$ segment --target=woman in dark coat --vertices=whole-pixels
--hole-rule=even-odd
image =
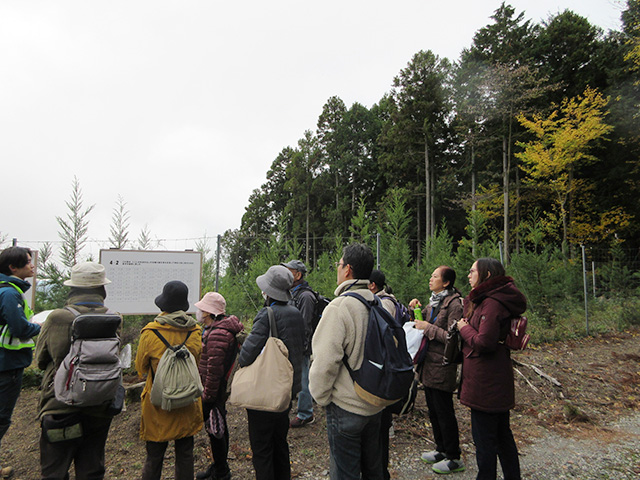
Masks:
[[[208,292],[195,306],[199,309],[197,313],[198,321],[202,322],[204,326],[202,338],[202,352],[199,364],[199,371],[203,386],[203,413],[205,425],[210,441],[213,462],[206,471],[196,473],[196,479],[206,479],[227,480],[232,477],[227,459],[229,447],[229,435],[226,419],[227,381],[229,373],[234,365],[239,349],[235,335],[245,330],[243,325],[235,315],[225,315],[226,301],[222,295],[216,292]]]
[[[444,344],[449,327],[459,321],[462,316],[462,299],[455,287],[456,272],[448,266],[440,266],[434,270],[429,281],[429,287],[432,293],[429,303],[422,311],[424,321],[416,320],[415,328],[423,331],[424,339],[424,358],[418,365],[421,383],[425,386],[425,396],[436,447],[434,451],[424,452],[421,457],[423,461],[433,464],[432,469],[437,473],[448,473],[465,471],[465,467],[460,457],[459,431],[453,403],[453,393],[456,388],[457,365],[443,365]],[[409,304],[412,309],[422,305],[414,298]]]
[[[240,367],[245,367],[252,364],[261,352],[269,337],[270,328],[267,307],[270,307],[273,311],[278,336],[287,347],[289,360],[293,368],[292,399],[301,389],[302,358],[304,347],[304,322],[298,309],[287,302],[291,299],[290,289],[293,282],[293,275],[289,269],[280,265],[270,267],[266,273],[256,278],[256,282],[262,291],[266,306],[259,311],[254,320],[252,330],[243,344],[238,360]],[[252,458],[257,480],[285,480],[291,478],[290,456],[287,438],[289,427],[289,407],[283,412],[262,411],[247,409],[249,437],[252,453]]]
[[[517,449],[510,426],[510,411],[515,404],[513,369],[509,350],[504,344],[511,318],[521,315],[526,309],[526,298],[516,287],[512,278],[505,276],[505,270],[500,262],[491,258],[481,258],[474,263],[468,276],[472,289],[465,301],[464,317],[458,323],[458,328],[463,339],[463,359],[460,398],[461,403],[471,408],[472,433],[476,449],[476,458],[478,466],[478,479],[495,479],[497,475],[497,458],[499,458],[505,480],[519,480],[521,476]]]

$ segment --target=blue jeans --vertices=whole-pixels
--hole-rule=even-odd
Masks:
[[[0,444],[3,437],[9,428],[13,411],[21,391],[23,372],[24,368],[20,368],[4,371],[0,371],[0,399],[3,399],[0,402]]]
[[[309,391],[309,378],[310,356],[304,354],[302,363],[301,390],[298,395],[297,417],[303,420],[307,420],[313,416],[313,402],[312,397]]]
[[[363,416],[348,412],[332,403],[326,407],[326,417],[328,438],[330,449],[330,480],[383,480],[383,475],[381,456],[381,447],[379,439],[381,413],[371,416]]]

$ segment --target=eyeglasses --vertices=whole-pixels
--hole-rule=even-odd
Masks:
[[[343,266],[347,265],[349,264],[345,264],[340,262],[335,262],[335,266],[336,268],[341,267],[345,267]]]

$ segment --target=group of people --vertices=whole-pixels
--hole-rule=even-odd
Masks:
[[[348,369],[357,370],[362,362],[369,315],[368,307],[346,292],[356,292],[371,303],[375,294],[393,317],[399,305],[380,270],[374,270],[374,256],[369,246],[355,242],[344,248],[337,269],[335,297],[326,307],[316,325],[318,296],[305,280],[306,266],[299,259],[273,266],[255,280],[264,297],[264,307],[257,313],[250,333],[241,339],[245,328],[236,316],[226,314],[226,300],[217,292],[206,293],[196,305],[196,319],[186,313],[190,309],[187,286],[179,280],[168,282],[154,302],[161,312],[142,329],[134,363],[139,374],[147,377],[141,396],[141,437],[145,442],[147,455],[142,471],[142,480],[160,479],[168,442],[175,442],[175,479],[230,479],[232,474],[228,463],[229,435],[226,418],[230,376],[236,364],[245,368],[258,358],[271,333],[267,306],[273,311],[277,334],[286,347],[293,370],[291,399],[297,398],[297,414],[290,419],[291,406],[280,413],[247,409],[248,429],[256,480],[291,478],[288,431],[315,422],[313,402],[324,408],[330,452],[330,479],[388,479],[389,431],[392,424],[392,409],[370,404],[357,394]],[[496,479],[499,458],[505,480],[520,479],[518,453],[510,427],[509,412],[514,406],[514,380],[509,350],[504,344],[510,318],[524,313],[527,301],[497,260],[482,257],[473,263],[468,275],[471,291],[464,301],[455,286],[456,272],[446,265],[436,268],[428,282],[432,295],[414,325],[424,334],[415,370],[424,388],[436,449],[420,455],[438,474],[464,471],[453,399],[457,388],[461,404],[470,408],[479,479]],[[13,246],[0,254],[0,398],[0,441],[7,430],[20,391],[23,368],[31,364],[33,347],[38,367],[44,371],[39,412],[42,429],[40,445],[42,479],[65,479],[73,461],[78,479],[101,479],[105,473],[105,445],[113,415],[106,406],[77,408],[57,401],[53,392],[53,376],[70,348],[70,328],[76,314],[67,308],[52,311],[42,327],[29,321],[30,311],[23,298],[33,272],[30,250]],[[150,401],[155,374],[166,347],[158,333],[172,346],[183,343],[196,360],[203,388],[202,397],[185,407],[167,411]],[[107,279],[103,265],[85,261],[73,267],[67,285],[70,291],[66,306],[82,314],[108,312],[105,304]],[[456,365],[442,365],[447,330],[455,324],[463,340],[461,380],[458,385]],[[194,472],[193,437],[204,427],[209,437],[213,462],[203,472]],[[67,437],[62,439],[47,436],[47,425],[61,429]],[[408,303],[411,310],[423,307],[417,298]],[[0,472],[6,478],[12,474],[10,466]]]

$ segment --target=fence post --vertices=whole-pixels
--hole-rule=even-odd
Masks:
[[[594,299],[597,298],[596,293],[596,278],[595,261],[592,261],[592,275],[593,291],[593,295]]]
[[[585,309],[586,327],[586,331],[587,337],[589,334],[589,322],[588,299],[588,292],[586,270],[586,261],[585,246],[581,245],[582,257],[583,275],[584,295]]]
[[[215,287],[215,291],[218,292],[219,290],[219,283],[220,263],[221,241],[221,236],[219,233],[217,236],[216,261],[216,266]]]

